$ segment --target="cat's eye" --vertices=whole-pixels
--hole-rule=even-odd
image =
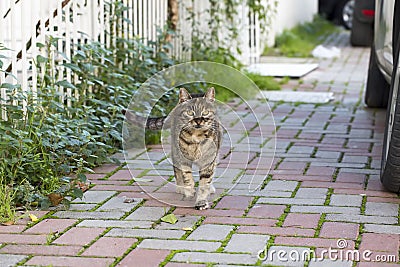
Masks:
[[[193,110],[189,110],[185,112],[187,113],[186,114],[189,116],[194,116],[194,111]]]
[[[202,116],[206,116],[210,114],[211,113],[207,110],[203,110],[205,111],[202,111]]]

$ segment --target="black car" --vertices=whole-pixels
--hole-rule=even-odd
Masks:
[[[393,192],[400,193],[400,95],[399,91],[400,83],[400,61],[399,63],[400,43],[399,35],[400,27],[400,0],[376,0],[374,30],[375,34],[373,43],[371,49],[368,73],[365,96],[365,103],[370,107],[387,107],[385,132],[383,145],[381,169],[381,181],[388,190]]]
[[[335,23],[343,26],[347,29],[351,30],[350,43],[354,46],[370,46],[373,39],[373,26],[375,7],[375,0],[319,0],[319,14]]]
[[[352,26],[350,38],[350,41],[353,46],[371,46],[373,39],[373,35],[375,7],[375,0],[354,0],[354,9],[352,21]]]
[[[343,25],[345,28],[350,29],[352,28],[352,21],[354,5],[354,0],[318,0],[318,10],[319,14],[327,19],[332,21],[340,25]]]

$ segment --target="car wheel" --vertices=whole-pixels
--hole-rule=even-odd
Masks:
[[[390,96],[387,110],[385,131],[382,155],[381,176],[381,182],[387,190],[397,193],[400,193],[400,94],[399,90],[400,84],[400,41],[399,32],[400,22],[399,18],[400,14],[400,2],[398,5],[396,0],[393,27],[393,36],[392,40],[397,40],[397,42],[393,42],[393,63],[393,70],[390,89]]]
[[[352,27],[354,8],[355,0],[342,0],[338,5],[336,9],[335,16],[339,23],[345,27],[347,29],[351,29]]]
[[[389,96],[390,86],[385,79],[379,68],[377,64],[376,54],[374,45],[372,45],[370,55],[368,73],[366,88],[365,95],[365,103],[368,107],[375,108],[382,108],[387,106]]]
[[[370,46],[373,40],[373,26],[369,23],[364,23],[360,21],[354,16],[353,19],[350,37],[350,41],[351,45],[356,46]]]
[[[381,177],[381,181],[387,190],[398,193],[400,190],[400,112],[399,81],[400,77],[399,60],[397,60],[394,69],[392,78],[391,89],[392,91],[387,111],[387,115],[383,148],[382,157]]]

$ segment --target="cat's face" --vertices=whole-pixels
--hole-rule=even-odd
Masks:
[[[189,95],[185,89],[181,89],[180,95],[181,109],[180,107],[181,114],[181,118],[185,125],[185,129],[200,130],[206,130],[211,128],[216,116],[216,111],[214,101],[214,88],[210,88],[207,92],[204,97],[200,97],[191,99]]]
[[[191,128],[200,129],[207,129],[211,127],[213,122],[215,118],[215,110],[214,108],[199,102],[204,102],[205,100],[201,100],[195,101],[197,100],[192,100],[193,102],[197,102],[199,103],[193,103],[193,105],[188,105],[185,110],[184,110],[182,115],[185,119],[187,121],[187,125],[191,127]]]

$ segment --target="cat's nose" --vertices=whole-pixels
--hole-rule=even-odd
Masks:
[[[201,118],[194,118],[193,121],[198,125],[200,125],[202,120]]]

